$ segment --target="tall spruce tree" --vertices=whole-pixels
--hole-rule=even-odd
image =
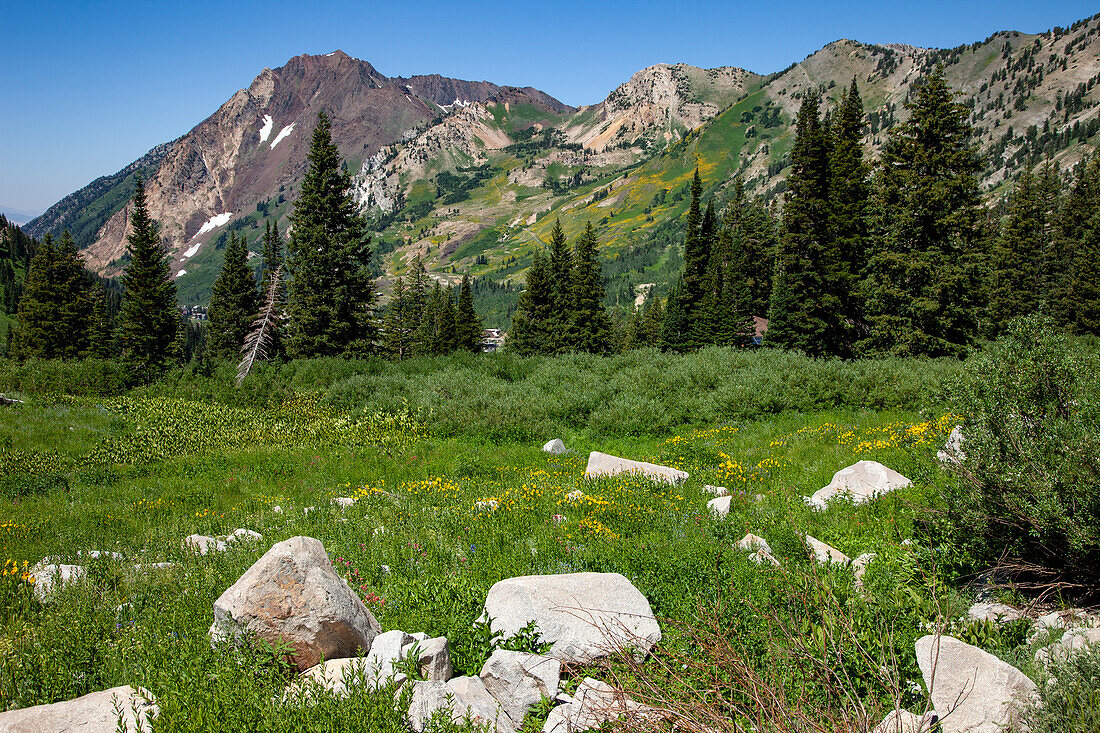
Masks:
[[[248,250],[244,238],[232,232],[225,250],[223,266],[213,285],[209,302],[206,347],[212,357],[238,359],[246,335],[251,327],[259,307],[259,298],[253,273],[248,266]]]
[[[526,289],[520,293],[507,342],[508,348],[522,355],[549,353],[553,350],[550,339],[551,315],[553,310],[552,295],[549,266],[541,251],[536,250],[526,277]]]
[[[455,334],[456,348],[473,352],[480,352],[483,328],[482,323],[474,307],[470,279],[468,274],[464,274],[461,283],[456,312],[456,323]]]
[[[1094,215],[1089,223],[1079,247],[1076,252],[1070,281],[1069,294],[1074,303],[1074,313],[1073,330],[1079,333],[1100,336],[1100,215]]]
[[[1077,321],[1077,296],[1080,291],[1080,285],[1075,283],[1077,269],[1080,263],[1077,253],[1092,227],[1093,220],[1100,211],[1100,158],[1094,158],[1090,161],[1082,161],[1077,165],[1069,191],[1056,217],[1057,223],[1050,253],[1047,259],[1046,277],[1047,283],[1047,310],[1059,324],[1072,327]]]
[[[1009,216],[995,246],[992,261],[992,279],[989,308],[990,332],[995,335],[1014,318],[1039,311],[1044,299],[1042,276],[1044,251],[1043,239],[1045,224],[1038,191],[1031,169],[1022,174],[1014,191]]]
[[[412,337],[415,327],[411,325],[408,313],[410,301],[404,277],[398,276],[394,282],[390,294],[390,299],[384,314],[382,337],[383,341],[383,350],[387,356],[400,360],[408,357],[411,353]]]
[[[100,359],[109,359],[115,354],[115,322],[108,302],[109,298],[107,288],[103,282],[98,282],[91,292],[91,300],[92,304],[88,334],[89,350],[89,356]]]
[[[870,259],[867,287],[870,333],[863,343],[866,352],[902,355],[962,356],[977,334],[980,285],[979,231],[980,201],[976,175],[981,165],[972,143],[967,107],[955,102],[941,66],[919,81],[915,93],[906,104],[910,117],[890,130],[884,151],[875,207],[877,220],[876,245]]]
[[[838,257],[830,229],[829,180],[829,149],[827,133],[819,118],[819,96],[809,91],[803,97],[797,121],[795,142],[792,150],[787,195],[783,213],[783,224],[776,266],[774,288],[769,314],[768,344],[798,350],[814,356],[835,355],[843,352],[844,336],[842,328],[841,303],[836,291]]]
[[[573,348],[579,351],[601,354],[609,352],[611,342],[611,323],[603,304],[605,293],[601,267],[597,254],[598,241],[592,224],[588,221],[584,232],[576,244],[572,281],[573,306],[571,331],[574,335]]]
[[[67,230],[57,242],[48,234],[31,259],[19,303],[19,322],[13,353],[18,358],[73,359],[85,356],[88,349],[88,332],[92,305],[91,298],[92,278],[83,266],[83,260]]]
[[[357,359],[373,352],[377,334],[374,311],[375,297],[370,268],[370,239],[353,197],[351,176],[342,167],[338,150],[331,137],[331,126],[326,113],[320,112],[312,137],[307,169],[292,216],[293,226],[288,249],[291,278],[288,290],[286,351],[296,357],[340,356]]]
[[[572,251],[567,242],[560,220],[556,220],[550,236],[549,247],[549,259],[550,295],[552,308],[547,326],[548,347],[551,353],[563,353],[574,350],[576,345],[576,335],[573,330],[573,321],[572,316],[574,297],[573,288],[573,275],[574,265]]]
[[[854,76],[850,86],[843,96],[832,127],[833,139],[829,163],[829,179],[830,227],[836,254],[836,260],[831,286],[840,302],[841,327],[844,332],[838,353],[849,357],[854,351],[855,343],[867,335],[863,306],[861,285],[863,272],[867,262],[871,192],[869,180],[870,171],[863,154],[864,109]]]
[[[259,281],[260,293],[266,295],[270,287],[270,280],[273,274],[279,267],[283,266],[285,258],[284,247],[278,228],[278,223],[267,219],[265,223],[265,231],[262,241],[262,256],[261,271]]]
[[[135,184],[130,220],[133,232],[128,236],[128,251],[130,258],[122,276],[123,290],[118,329],[118,349],[134,382],[148,383],[154,380],[171,364],[178,361],[181,355],[177,337],[180,321],[175,285],[171,277],[169,256],[160,238],[159,225],[148,213],[143,182],[139,179]]]

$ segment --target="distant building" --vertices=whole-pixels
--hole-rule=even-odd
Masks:
[[[481,342],[481,348],[483,352],[490,352],[497,351],[505,342],[507,335],[502,329],[493,328],[483,330]]]
[[[753,316],[754,333],[751,341],[751,345],[756,346],[762,346],[765,334],[768,328],[768,319],[757,316]]]

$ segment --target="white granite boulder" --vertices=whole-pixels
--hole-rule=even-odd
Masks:
[[[227,536],[225,542],[230,544],[237,543],[251,543],[261,541],[263,538],[262,534],[245,528],[238,528]]]
[[[999,733],[1005,728],[1018,729],[1020,707],[1034,700],[1037,689],[1035,683],[1017,669],[989,653],[949,636],[926,635],[916,641],[915,649],[919,665],[934,708],[939,715],[942,733]]]
[[[720,519],[725,517],[729,514],[731,503],[731,497],[727,495],[717,497],[708,501],[707,506],[713,516]]]
[[[647,599],[620,573],[584,573],[522,576],[499,581],[490,588],[485,603],[485,616],[491,619],[491,629],[509,639],[533,621],[542,641],[553,645],[548,655],[565,662],[586,662],[630,648],[636,655],[643,656],[662,638],[660,630]]]
[[[946,464],[959,464],[966,460],[966,455],[962,448],[964,439],[961,426],[955,426],[951,432],[942,449],[937,452],[937,457],[940,462]]]
[[[478,725],[489,726],[497,733],[513,733],[519,726],[511,720],[500,704],[489,692],[480,677],[457,677],[446,682],[438,681],[414,681],[407,716],[408,725],[414,733],[422,732],[436,711],[447,710],[451,721],[459,723],[468,718]]]
[[[450,654],[449,643],[446,637],[434,637],[421,640],[414,640],[417,652],[417,667],[420,674],[424,679],[445,681],[450,679],[453,675],[453,669]],[[413,648],[413,644],[409,644],[402,648],[402,655],[408,654]]]
[[[646,462],[630,460],[598,452],[591,452],[589,457],[585,474],[586,478],[595,478],[613,476],[625,473],[634,473],[642,475],[655,481],[677,485],[685,481],[690,475],[686,472],[672,468]]]
[[[748,533],[737,544],[738,549],[745,551],[750,553],[750,559],[757,564],[768,562],[779,567],[779,562],[773,555],[770,546],[764,538]]]
[[[573,733],[599,729],[604,723],[626,717],[629,730],[659,730],[660,713],[654,709],[636,702],[604,682],[590,678],[585,678],[572,696],[558,696],[565,701],[550,712],[542,729],[543,733]]]
[[[835,473],[830,483],[805,500],[814,509],[825,510],[829,501],[838,496],[847,496],[854,504],[862,504],[876,497],[910,485],[911,481],[899,473],[875,461],[862,460]]]
[[[542,447],[542,451],[548,453],[557,455],[569,452],[564,443],[561,439],[554,439],[549,441]]]
[[[894,710],[889,713],[870,733],[931,733],[938,719],[936,713],[926,713],[920,716],[905,710]]]
[[[1060,640],[1036,651],[1034,659],[1041,664],[1047,664],[1053,661],[1064,661],[1078,653],[1086,651],[1093,645],[1100,645],[1100,628],[1073,628],[1064,632]]]
[[[725,487],[709,485],[703,485],[703,491],[716,497],[720,497],[729,495],[729,489]]]
[[[561,662],[548,656],[496,649],[480,670],[480,676],[490,694],[499,701],[510,719],[517,724],[521,724],[529,709],[545,698],[554,698],[558,692]]]
[[[228,548],[226,543],[213,537],[195,534],[192,534],[183,540],[182,545],[183,550],[201,555],[205,555],[217,552],[223,552]]]
[[[214,602],[214,622],[209,630],[213,641],[235,640],[248,635],[254,635],[273,645],[289,645],[291,663],[300,671],[310,669],[322,659],[336,659],[368,653],[376,636],[381,632],[378,622],[344,580],[336,574],[320,541],[307,537],[298,536],[276,544],[255,563]]]
[[[87,577],[87,571],[83,566],[64,564],[47,564],[39,563],[32,567],[28,573],[34,577],[33,591],[35,596],[40,602],[44,602],[50,597],[54,590]]]
[[[154,697],[147,689],[119,686],[66,701],[14,710],[0,712],[0,730],[9,733],[116,733],[119,729],[119,711],[122,716],[122,730],[126,733],[149,733],[152,722],[159,713]]]
[[[1003,603],[993,602],[977,602],[968,609],[968,618],[977,621],[987,621],[1000,623],[1017,620],[1023,617],[1020,611]]]
[[[851,562],[851,559],[843,553],[835,548],[809,535],[805,535],[805,541],[807,546],[817,562],[822,565],[835,564],[845,565]]]

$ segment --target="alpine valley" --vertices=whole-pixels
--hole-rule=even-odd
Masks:
[[[979,183],[993,206],[1028,162],[1051,159],[1065,170],[1095,148],[1100,97],[1100,19],[1099,15],[1039,34],[1004,31],[969,45],[944,50],[838,40],[778,73],[764,75],[733,67],[703,69],[681,64],[658,64],[638,71],[597,104],[574,108],[540,91],[429,75],[390,78],[342,52],[297,56],[278,69],[266,69],[187,134],[160,145],[121,170],[68,195],[24,228],[33,237],[70,231],[91,269],[111,278],[125,266],[130,196],[137,176],[145,177],[149,212],[161,225],[183,304],[206,303],[230,232],[242,233],[255,253],[269,217],[285,232],[305,167],[311,131],[322,109],[331,116],[333,138],[355,178],[355,197],[374,225],[374,260],[383,290],[420,255],[433,278],[455,284],[467,271],[506,302],[514,299],[534,250],[543,246],[556,219],[572,241],[589,221],[597,227],[609,303],[626,308],[649,292],[662,292],[680,270],[679,220],[688,207],[692,174],[698,166],[708,199],[727,200],[739,175],[748,193],[780,204],[799,101],[805,90],[820,89],[829,110],[854,78],[867,110],[867,150],[873,158],[886,140],[886,131],[903,119],[911,85],[927,70],[941,63],[959,101],[967,106],[985,166]],[[511,308],[485,309],[486,325],[507,326]]]

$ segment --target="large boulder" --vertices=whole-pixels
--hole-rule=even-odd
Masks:
[[[83,566],[64,564],[47,564],[39,563],[32,567],[28,573],[34,578],[33,593],[40,602],[48,601],[54,590],[64,585],[78,581],[87,576],[87,571]]]
[[[336,574],[320,541],[307,537],[298,536],[276,544],[255,563],[214,602],[214,620],[209,633],[215,642],[239,639],[243,636],[254,635],[275,646],[290,646],[290,662],[300,671],[310,669],[322,659],[336,659],[368,653],[376,636],[381,632],[379,623],[343,579]]]
[[[807,498],[807,503],[815,509],[824,510],[830,500],[838,496],[846,496],[856,504],[862,504],[878,496],[910,485],[911,481],[899,473],[876,461],[862,460],[835,473],[830,483]]]
[[[548,656],[496,649],[481,669],[480,676],[487,690],[499,702],[510,719],[520,725],[529,709],[545,698],[555,698],[558,692],[561,662]]]
[[[936,713],[926,713],[920,716],[905,710],[892,710],[870,733],[930,733],[938,719]]]
[[[720,519],[728,515],[730,510],[732,497],[727,495],[717,497],[708,501],[707,506],[713,516]]]
[[[128,733],[146,733],[151,730],[151,721],[159,714],[154,696],[146,689],[127,686],[119,686],[70,700],[9,711],[0,713],[0,730],[9,733],[114,733],[118,732],[119,713],[116,708],[121,711],[123,723],[122,730]]]
[[[554,439],[549,441],[542,447],[542,451],[551,454],[564,454],[568,452],[568,450],[561,439]]]
[[[942,733],[998,733],[1006,728],[1019,729],[1019,707],[1032,701],[1036,694],[1036,685],[1019,670],[985,651],[949,636],[926,635],[917,640],[915,647],[918,663],[935,710],[939,714]]]
[[[661,637],[660,629],[646,598],[622,574],[585,572],[572,574],[523,576],[499,581],[490,588],[485,603],[485,615],[490,618],[492,631],[511,638],[533,621],[543,641],[553,645],[548,655],[565,662],[586,662],[630,647],[639,657],[648,652]]]
[[[805,535],[805,540],[806,544],[818,563],[824,565],[835,563],[845,565],[851,562],[850,558],[840,551],[833,547],[809,535]]]
[[[449,711],[449,718],[456,723],[460,723],[468,717],[477,724],[490,726],[497,733],[513,733],[520,727],[507,714],[496,699],[490,694],[480,677],[460,677],[446,681],[414,681],[407,716],[408,725],[414,733],[422,732],[436,711],[443,710]]]
[[[636,702],[604,682],[590,678],[585,678],[572,696],[564,696],[565,703],[551,710],[542,729],[543,733],[570,733],[598,729],[606,722],[624,718],[628,721],[627,728],[631,730],[657,730],[661,717],[659,711]]]
[[[589,457],[585,474],[586,478],[595,478],[619,475],[623,473],[636,473],[656,481],[677,485],[688,479],[689,474],[680,470],[646,462],[630,460],[598,452],[591,452]]]

